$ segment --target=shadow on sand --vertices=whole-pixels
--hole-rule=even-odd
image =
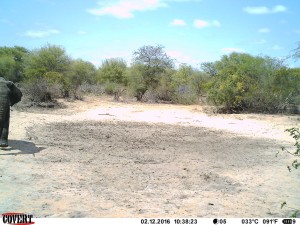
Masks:
[[[9,146],[5,148],[0,148],[0,155],[17,155],[26,154],[30,154],[34,155],[45,149],[44,147],[37,147],[34,143],[26,141],[20,140],[9,140]]]

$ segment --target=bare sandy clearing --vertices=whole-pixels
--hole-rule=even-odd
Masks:
[[[86,98],[88,100],[68,103],[68,108],[48,111],[34,111],[22,112],[13,110],[11,121],[10,149],[0,151],[0,212],[13,211],[27,212],[42,217],[176,217],[282,217],[290,214],[288,209],[280,209],[280,204],[286,200],[290,206],[299,206],[300,181],[298,172],[289,173],[285,167],[291,160],[285,154],[276,159],[275,155],[282,145],[289,145],[292,140],[283,131],[287,128],[300,125],[299,117],[279,115],[206,115],[201,106],[186,106],[131,103],[126,104],[114,102],[101,98]]]

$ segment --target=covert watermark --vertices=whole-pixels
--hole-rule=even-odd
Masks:
[[[28,225],[36,223],[32,221],[33,215],[21,213],[11,212],[10,213],[6,213],[2,214],[2,220],[3,224],[18,225]]]

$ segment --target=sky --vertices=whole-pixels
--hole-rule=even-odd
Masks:
[[[125,59],[129,65],[132,58],[133,52],[145,45],[163,45],[166,53],[172,58],[176,59],[177,64],[185,63],[199,68],[201,63],[219,60],[221,56],[233,52],[249,53],[254,56],[268,56],[283,59],[291,55],[293,49],[297,48],[300,38],[300,1],[296,0],[1,0],[0,7],[0,46],[22,46],[30,50],[37,49],[49,44],[62,46],[68,55],[74,59],[79,58],[100,66],[104,59],[119,57]],[[286,64],[291,67],[300,67],[300,60],[287,59]]]

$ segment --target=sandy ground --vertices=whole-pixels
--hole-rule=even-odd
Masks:
[[[299,207],[300,197],[300,171],[288,172],[286,167],[294,159],[285,153],[275,157],[281,146],[291,146],[293,141],[284,130],[291,127],[300,127],[300,116],[244,114],[234,115],[219,115],[204,113],[204,108],[198,105],[186,106],[159,104],[125,103],[112,102],[107,98],[86,97],[85,101],[65,102],[68,108],[51,110],[19,110],[13,109],[11,117],[10,148],[0,150],[0,213],[11,212],[31,213],[36,217],[214,217],[283,217],[291,215],[291,210],[287,208],[281,209],[281,203],[286,201],[290,207]]]

